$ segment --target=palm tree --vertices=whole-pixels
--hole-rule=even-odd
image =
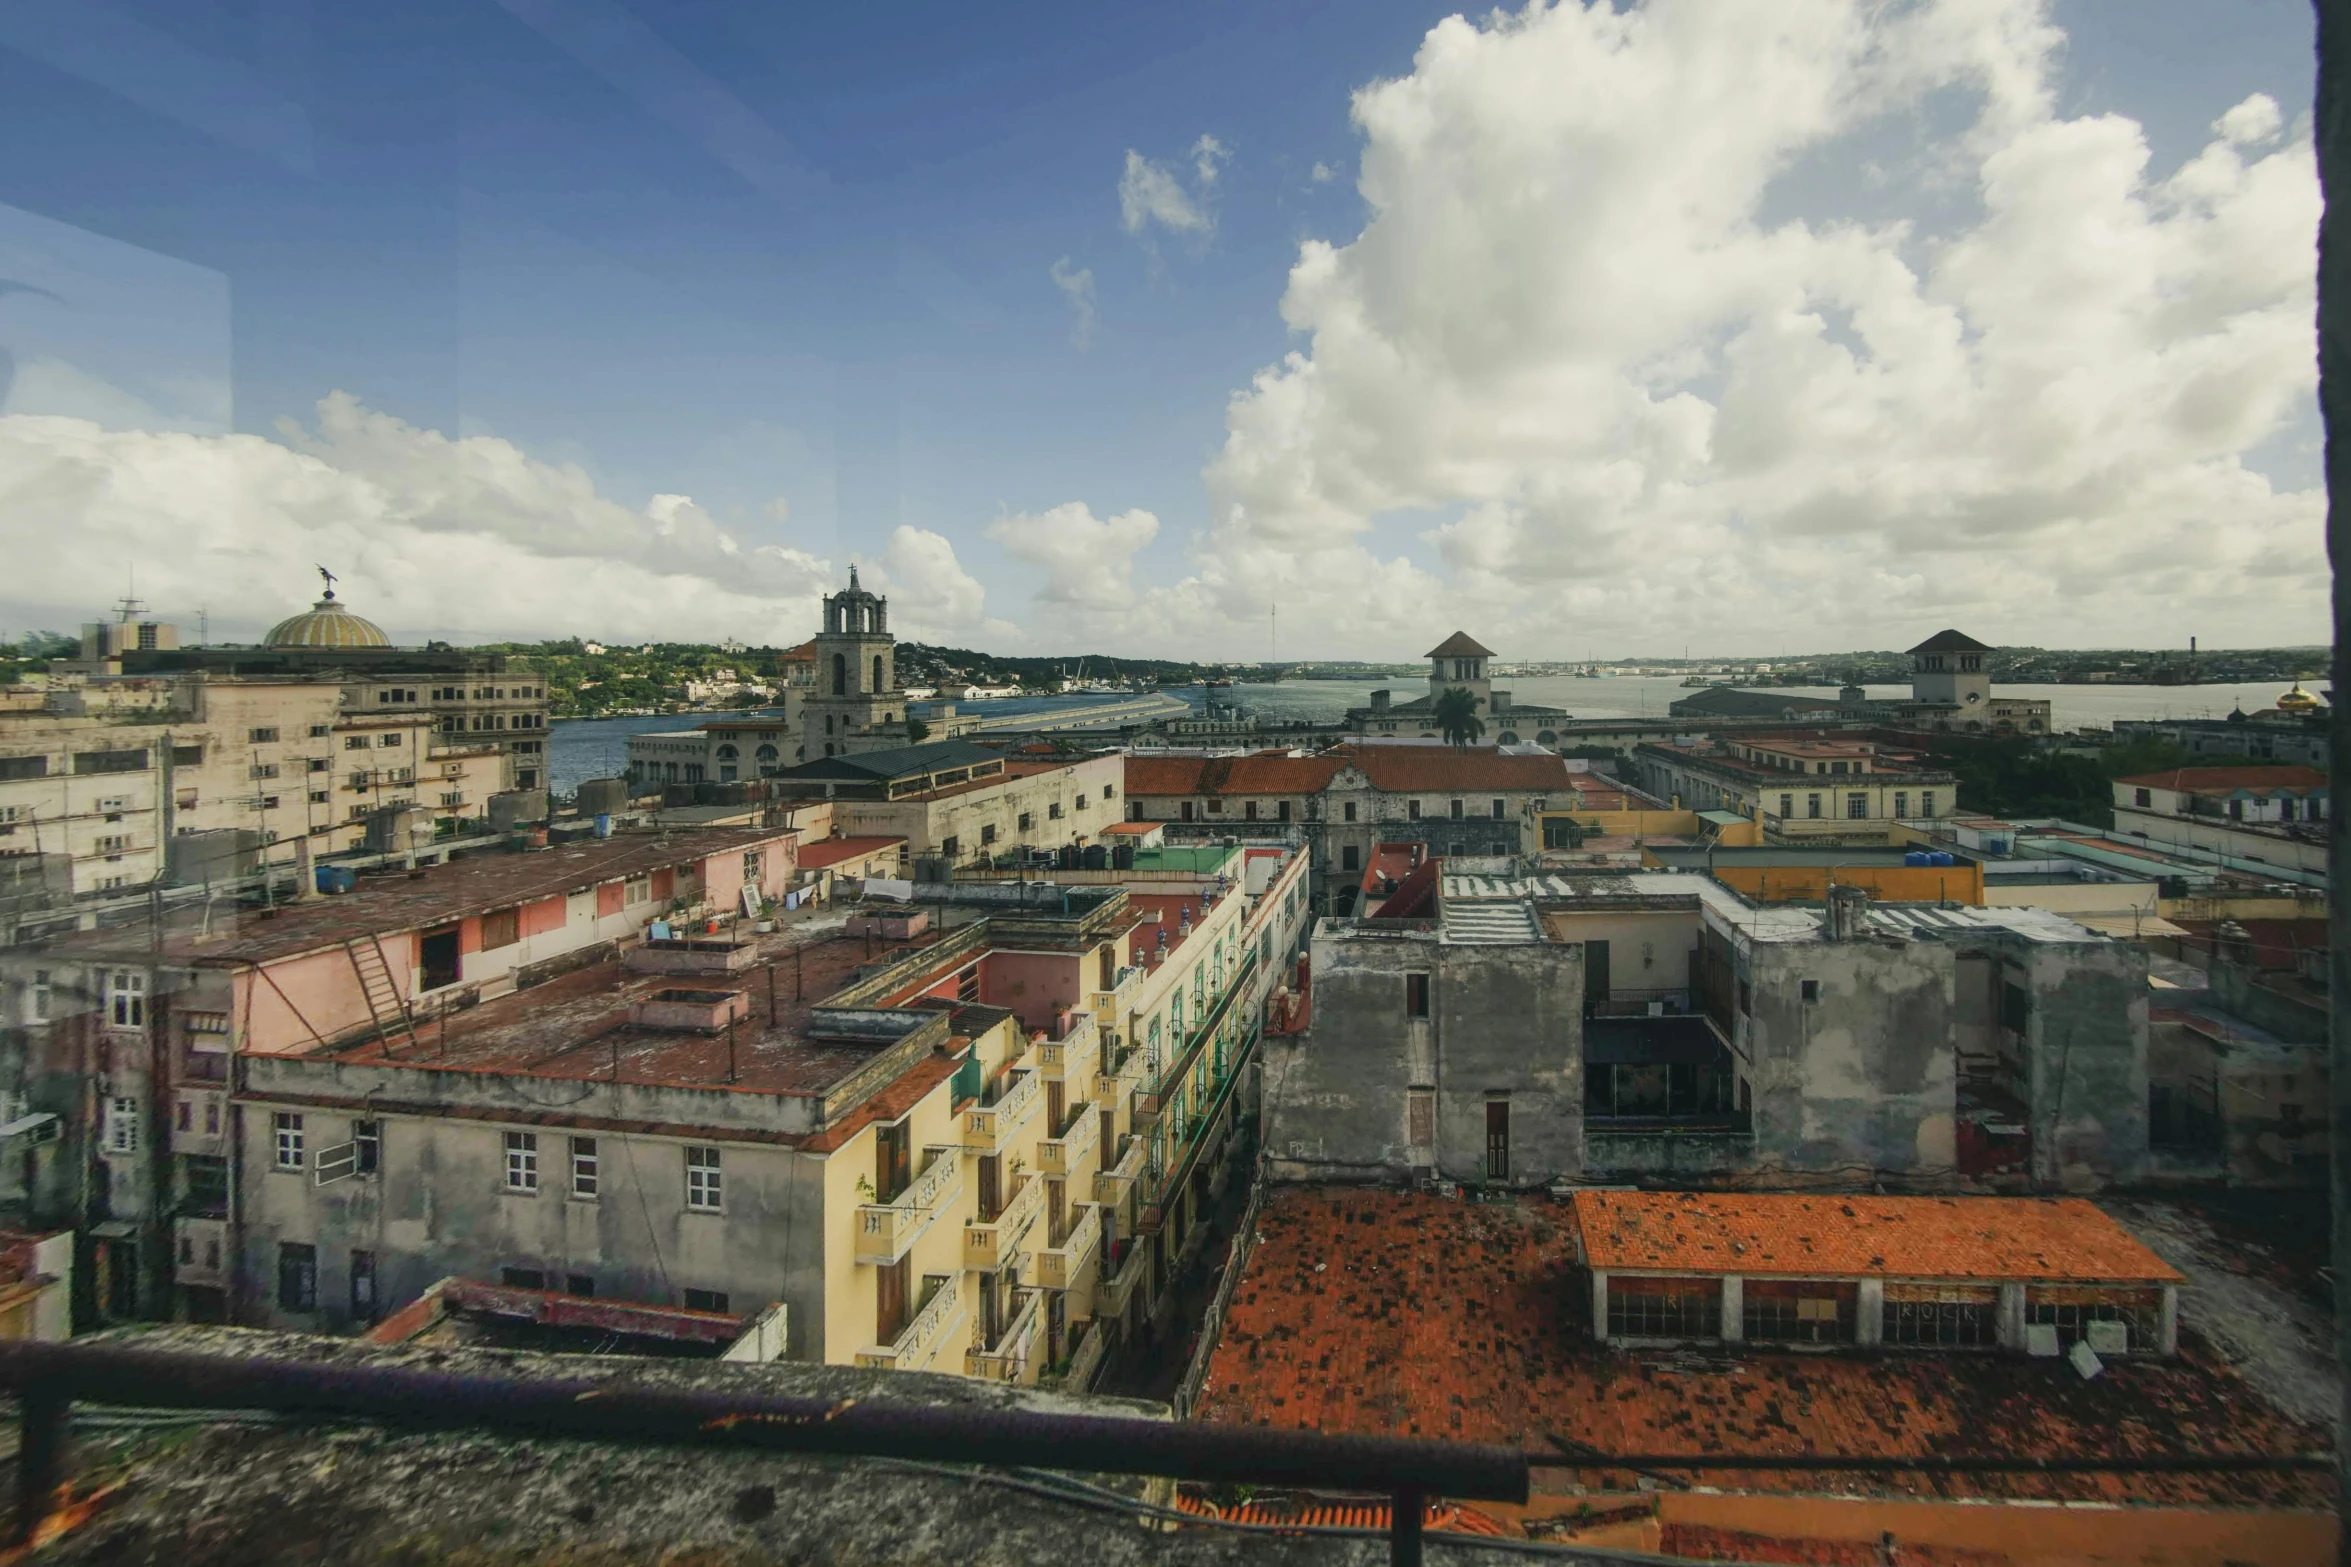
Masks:
[[[1432,717],[1446,740],[1458,751],[1481,738],[1484,732],[1484,725],[1477,715],[1478,700],[1472,691],[1461,687],[1450,687],[1437,697],[1432,708]]]

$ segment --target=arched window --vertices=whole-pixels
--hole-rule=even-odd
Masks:
[[[723,761],[733,761],[737,759],[739,754],[737,748],[730,744],[719,746],[716,756]]]
[[[886,689],[886,683],[884,675],[884,660],[878,653],[873,660],[873,678],[872,691],[878,693]]]
[[[833,695],[847,695],[846,681],[847,676],[845,655],[836,653],[833,658]]]
[[[778,760],[779,753],[773,744],[762,744],[755,752],[756,759],[763,763],[772,763]]]

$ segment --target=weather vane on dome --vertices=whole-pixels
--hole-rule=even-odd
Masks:
[[[337,576],[323,565],[318,565],[316,569],[326,585],[325,596],[330,599],[334,597],[332,585],[338,580]]]

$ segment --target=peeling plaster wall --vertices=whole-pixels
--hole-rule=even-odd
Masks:
[[[746,1315],[777,1299],[790,1305],[791,1358],[824,1358],[823,1162],[782,1146],[723,1143],[723,1212],[690,1212],[685,1205],[685,1150],[691,1139],[596,1133],[599,1195],[588,1201],[570,1195],[569,1131],[536,1126],[540,1189],[528,1195],[505,1191],[506,1127],[470,1120],[384,1115],[380,1173],[317,1185],[310,1164],[319,1150],[351,1136],[348,1115],[304,1110],[305,1169],[276,1171],[269,1107],[247,1105],[243,1118],[243,1321],[258,1325],[339,1332],[363,1325],[353,1314],[350,1283],[353,1252],[375,1255],[377,1317],[388,1315],[448,1275],[497,1283],[506,1267],[539,1270],[556,1290],[570,1273],[591,1275],[598,1297],[679,1306],[687,1287],[725,1292],[731,1310]],[[278,1300],[280,1244],[301,1242],[317,1248],[317,1310],[289,1311]]]
[[[1851,942],[1757,943],[1743,957],[1753,1005],[1746,1037],[1752,1058],[1756,1162],[1819,1171],[1852,1167],[1944,1175],[1956,1167],[1953,953],[1939,944],[1870,939]],[[1817,999],[1803,1000],[1803,981],[1818,982]]]
[[[2081,1191],[2136,1180],[2145,1170],[2148,1153],[2148,994],[2146,953],[2135,945],[2116,940],[2073,944],[2019,943],[2008,955],[2028,973],[2033,1000],[2025,1044],[2033,1143],[2033,1174],[2037,1184]]]
[[[1436,971],[1438,947],[1434,932],[1358,933],[1325,925],[1312,940],[1313,1011],[1310,1031],[1294,1039],[1268,1038],[1264,1044],[1265,1144],[1270,1174],[1275,1180],[1406,1179],[1410,1171],[1406,1095],[1413,1052],[1405,1012],[1405,974]]]
[[[1417,1167],[1465,1183],[1485,1181],[1488,1097],[1510,1099],[1511,1185],[1533,1185],[1582,1170],[1581,951],[1548,943],[1444,945],[1432,933],[1324,929],[1313,941],[1314,1008],[1311,1032],[1294,1040],[1268,1039],[1265,1049],[1266,1147],[1274,1180],[1408,1179]],[[1435,1088],[1434,1143],[1417,1151],[1410,1145],[1410,1088]],[[1406,974],[1430,975],[1431,1017],[1424,1022],[1406,1017]]]
[[[1487,1182],[1487,1104],[1499,1094],[1509,1096],[1510,1186],[1538,1185],[1583,1169],[1582,949],[1545,943],[1442,946],[1432,1009],[1436,1016],[1437,1168],[1442,1177],[1467,1182]]]

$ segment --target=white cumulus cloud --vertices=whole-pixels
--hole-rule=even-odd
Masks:
[[[984,587],[964,568],[950,539],[936,532],[903,525],[896,528],[871,576],[871,587],[890,596],[891,627],[902,635],[933,641],[967,639],[976,634],[995,640],[1017,635],[1017,628],[985,617]]]
[[[164,614],[187,618],[207,606],[217,636],[249,636],[306,603],[315,591],[314,563],[340,574],[339,595],[402,640],[473,640],[576,635],[793,643],[812,632],[832,573],[827,562],[799,548],[742,541],[686,495],[656,495],[640,510],[601,494],[584,470],[537,460],[509,441],[489,436],[454,438],[409,424],[338,392],[320,402],[315,429],[288,422],[280,438],[107,428],[91,419],[52,414],[0,416],[0,506],[11,569],[0,596],[16,619],[76,619],[120,593],[122,564],[137,563],[139,593]]]
[[[1056,630],[1083,629],[1093,634],[1131,634],[1134,628],[1129,616],[1138,599],[1133,579],[1133,556],[1156,538],[1161,524],[1151,512],[1137,509],[1098,519],[1085,503],[1071,502],[1042,511],[1001,516],[987,527],[986,535],[1015,557],[1045,570],[1045,581],[1036,594],[1038,605]]]
[[[2277,103],[2259,94],[2224,110],[2209,144],[2175,168],[2154,167],[2141,127],[2116,113],[2060,113],[2060,34],[2035,0],[1935,0],[1901,9],[1852,0],[1769,7],[1724,0],[1654,0],[1635,8],[1552,3],[1432,28],[1406,76],[1365,87],[1354,99],[1367,223],[1351,240],[1302,244],[1280,306],[1300,345],[1231,398],[1224,445],[1204,470],[1212,512],[1191,577],[1145,596],[1133,624],[1202,647],[1262,618],[1269,595],[1332,649],[1393,653],[1431,628],[1467,625],[1507,653],[1703,644],[1734,648],[1886,646],[1955,622],[1989,638],[2063,644],[2304,640],[2324,635],[2323,499],[2305,465],[2277,484],[2255,460],[2312,428],[2313,239],[2320,204],[2307,134],[2282,135]],[[1929,97],[1972,104],[1971,123],[1905,158]]]

